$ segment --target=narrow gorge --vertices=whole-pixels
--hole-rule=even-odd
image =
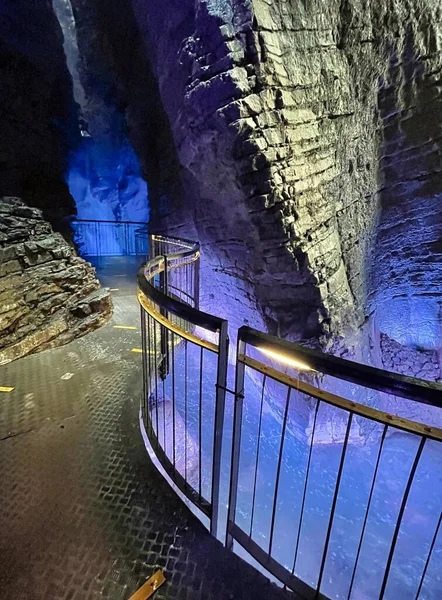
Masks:
[[[4,119],[0,194],[21,197],[28,205],[42,209],[55,228],[62,231],[61,218],[76,211],[81,219],[151,221],[151,229],[202,241],[202,306],[210,312],[216,306],[234,329],[245,323],[293,341],[301,341],[331,353],[436,382],[441,379],[441,290],[442,286],[441,137],[442,107],[441,84],[441,5],[426,0],[376,2],[367,0],[289,0],[203,0],[166,3],[124,0],[112,6],[102,0],[35,0],[30,4],[8,2],[2,7],[4,102],[11,98],[12,108]],[[23,80],[10,77],[11,60],[22,63]],[[33,11],[26,27],[22,24],[23,10]],[[47,32],[44,42],[36,33],[38,26]]]

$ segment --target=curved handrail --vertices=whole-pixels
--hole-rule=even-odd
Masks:
[[[294,343],[288,342],[272,335],[263,333],[246,326],[239,329],[239,338],[258,349],[280,353],[295,360],[302,360],[309,368],[334,377],[375,390],[392,394],[396,396],[442,408],[442,385],[398,374],[319,352]]]
[[[442,440],[442,429],[436,427],[432,427],[379,410],[366,405],[349,400],[337,395],[321,389],[297,378],[285,374],[263,363],[245,355],[239,355],[238,361],[256,371],[260,372],[267,377],[284,384],[311,397],[341,409],[351,412],[356,415],[380,423],[389,425],[397,429],[411,433],[420,435],[440,441]]]
[[[245,326],[238,331],[238,338],[259,349],[281,353],[294,359],[304,361],[313,370],[374,390],[392,394],[410,400],[442,408],[442,385],[354,362],[343,358],[332,356]],[[160,255],[151,258],[138,272],[138,284],[141,291],[159,305],[176,316],[216,333],[224,320],[218,317],[192,307],[180,300],[167,295],[149,282],[146,277],[146,269],[158,263],[160,271],[164,256]],[[199,251],[199,243],[184,239],[156,234],[152,234],[153,239],[163,242],[175,244],[181,247],[186,244],[186,250],[166,255],[167,262],[181,258],[190,257]]]
[[[353,566],[352,587],[378,474],[378,469],[388,433],[395,429],[407,432],[420,441],[401,501],[382,584],[384,591],[387,584],[403,517],[416,471],[427,440],[442,441],[442,430],[356,402],[322,389],[299,377],[289,375],[256,359],[256,352],[246,353],[248,345],[290,368],[324,374],[371,390],[375,390],[442,409],[442,385],[368,366],[320,352],[244,326],[239,329],[234,391],[227,388],[226,377],[228,351],[227,322],[219,317],[200,311],[168,291],[167,278],[174,270],[200,260],[199,244],[163,236],[154,236],[159,244],[158,253],[152,252],[148,261],[138,272],[139,300],[147,313],[143,318],[153,319],[165,333],[166,343],[169,333],[178,335],[201,346],[201,361],[199,365],[199,441],[201,437],[201,409],[203,354],[204,348],[218,353],[218,365],[215,402],[216,418],[214,428],[212,494],[210,503],[204,502],[201,493],[201,469],[199,476],[199,494],[171,465],[167,457],[167,443],[156,439],[160,463],[168,465],[167,474],[175,475],[178,488],[210,519],[211,531],[216,536],[218,517],[221,453],[226,392],[234,394],[232,448],[229,482],[230,497],[228,504],[226,546],[232,548],[235,540],[259,563],[289,588],[308,598],[328,598],[322,592],[323,579],[334,527],[334,521],[353,424],[360,425],[353,417],[360,417],[381,424],[376,463],[356,559]],[[267,551],[253,536],[235,517],[240,477],[241,440],[243,423],[243,405],[246,400],[245,368],[261,375],[262,386],[257,443],[252,515],[254,510],[264,396],[267,377],[282,384],[287,391],[282,420],[275,483],[273,491],[270,537]],[[326,524],[326,533],[319,569],[319,578],[313,587],[295,573],[301,528],[301,521],[306,509],[305,503],[318,412],[323,403],[334,406],[343,417],[342,429],[336,439],[342,446],[337,474],[331,496],[330,515]],[[278,493],[283,462],[284,436],[288,426],[291,394],[293,390],[315,401],[315,406],[309,446],[293,569],[290,570],[275,558],[272,549],[278,505]],[[168,315],[219,334],[219,345],[214,345],[182,330]],[[149,389],[149,378],[158,378],[155,349],[153,359],[145,357],[145,363],[154,366],[145,379],[145,388]],[[164,416],[168,405],[156,397],[156,411]],[[147,330],[143,323],[143,335],[150,331],[149,320]],[[171,246],[179,251],[167,253]],[[167,343],[161,346],[167,355]],[[150,435],[158,435],[158,421],[156,430]],[[172,391],[175,385],[172,370]],[[201,445],[198,465],[201,465]],[[164,437],[167,424],[162,429]],[[431,550],[427,558],[427,565],[431,555]]]
[[[161,234],[152,234],[152,238],[156,241],[161,241],[174,244],[175,243],[181,247],[187,247],[193,250],[199,250],[200,246],[199,242],[192,241],[185,238],[180,238],[169,235],[165,236]]]
[[[152,282],[154,276],[174,268],[182,267],[185,263],[175,263],[181,259],[190,258],[189,263],[198,261],[200,256],[200,246],[198,242],[157,234],[149,234],[152,241],[176,246],[185,249],[167,255],[161,254],[151,256],[145,265],[141,266],[138,271],[137,276],[139,290],[155,303],[175,316],[186,321],[215,333],[219,332],[225,320],[195,308],[155,286]],[[143,235],[148,232],[143,230]]]
[[[156,304],[160,306],[177,317],[215,333],[219,331],[224,320],[194,308],[178,299],[168,295],[156,287],[146,279],[145,270],[145,265],[139,268],[137,276],[139,289],[150,299]]]

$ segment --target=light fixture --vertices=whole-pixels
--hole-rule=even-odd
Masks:
[[[314,369],[303,363],[286,355],[263,348],[257,347],[258,350],[267,356],[285,364],[298,370],[313,371]]]

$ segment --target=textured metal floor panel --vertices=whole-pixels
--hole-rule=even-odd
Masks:
[[[46,600],[127,599],[159,568],[164,570],[167,582],[155,595],[155,599],[273,599],[289,597],[213,539],[177,498],[148,459],[138,427],[138,406],[140,390],[140,355],[130,351],[140,343],[138,331],[113,329],[113,324],[138,325],[138,309],[134,296],[121,293],[115,295],[116,310],[112,321],[102,329],[64,347],[28,357],[0,368],[0,385],[15,386],[14,392],[0,394],[0,596],[4,600]]]

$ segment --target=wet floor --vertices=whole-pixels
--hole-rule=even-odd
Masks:
[[[175,495],[149,460],[140,434],[138,421],[141,386],[141,356],[132,350],[140,347],[139,309],[134,296],[133,278],[129,281],[116,268],[107,283],[114,291],[115,312],[111,322],[101,329],[64,347],[40,353],[0,367],[0,385],[15,390],[0,395],[0,599],[5,600],[52,600],[127,599],[159,568],[164,571],[167,582],[156,594],[157,599],[277,599],[289,597],[212,538]],[[116,329],[115,326],[128,326],[136,329]]]

